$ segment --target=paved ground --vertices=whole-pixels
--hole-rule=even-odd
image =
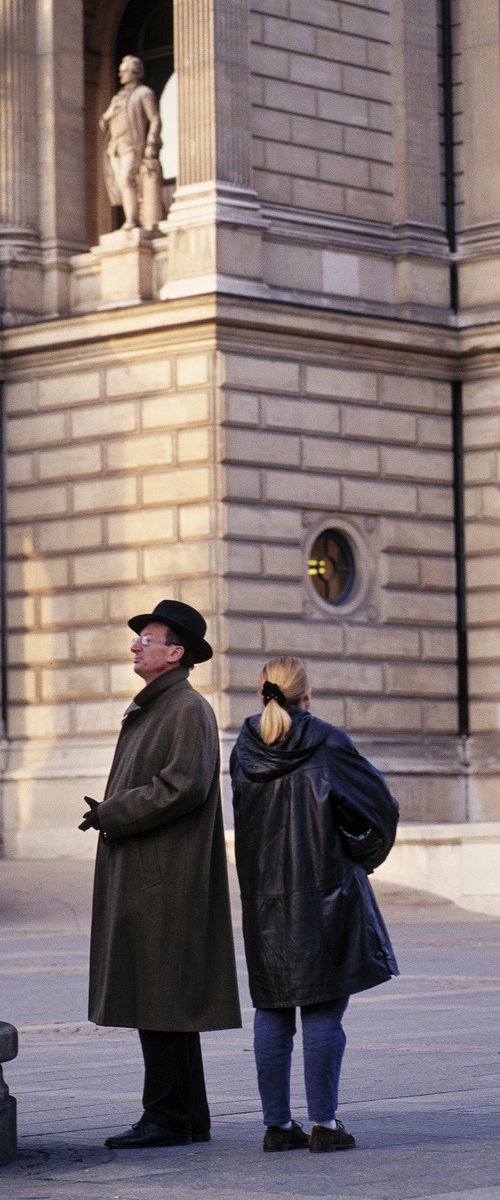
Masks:
[[[350,1200],[500,1200],[500,924],[495,920],[472,914],[423,894],[381,886],[377,889],[400,961],[401,978],[352,1000],[346,1019],[348,1042],[343,1078],[341,1118],[357,1138],[359,1148],[349,1153],[319,1156],[303,1152],[265,1156],[261,1150],[262,1126],[253,1063],[250,1007],[241,944],[237,891],[233,877],[233,901],[244,1013],[244,1030],[204,1035],[204,1056],[213,1117],[213,1142],[193,1147],[120,1152],[104,1149],[103,1140],[112,1130],[125,1128],[140,1115],[141,1061],[135,1032],[96,1030],[85,1021],[91,866],[82,862],[5,862],[0,862],[0,1018],[17,1026],[20,1038],[20,1056],[4,1068],[5,1079],[18,1104],[19,1156],[16,1162],[0,1169],[0,1196],[13,1200],[195,1200],[274,1200],[282,1196]],[[307,1124],[298,1044],[294,1080],[295,1116]]]

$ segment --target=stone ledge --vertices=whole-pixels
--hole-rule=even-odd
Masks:
[[[420,889],[442,896],[467,909],[493,916],[500,915],[500,822],[476,822],[470,823],[400,824],[396,843],[388,859],[377,871],[377,880]]]

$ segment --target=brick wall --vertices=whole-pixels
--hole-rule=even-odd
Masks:
[[[315,712],[356,732],[439,735],[456,733],[455,597],[450,395],[448,384],[375,371],[347,369],[290,356],[280,359],[232,355],[227,358],[223,426],[227,494],[225,628],[230,705],[225,718],[234,726],[247,714],[263,657],[293,651],[307,658],[315,696]],[[360,585],[355,601],[333,609],[317,599],[307,576],[308,551],[314,532],[327,525],[337,525],[351,540],[357,557]]]
[[[12,738],[116,734],[126,701],[136,688],[129,651],[128,617],[168,594],[200,606],[209,617],[215,612],[212,390],[212,355],[180,351],[169,356],[109,355],[107,360],[77,371],[58,366],[6,385],[9,552],[9,731]],[[210,690],[213,683],[210,664],[198,669],[198,683]]]
[[[390,0],[373,0],[362,5],[343,0],[252,0],[252,41],[250,62],[253,92],[253,157],[254,183],[262,201],[351,217],[384,221],[391,219],[392,195]]]

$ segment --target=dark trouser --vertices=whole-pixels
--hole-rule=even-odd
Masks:
[[[171,1032],[139,1030],[145,1068],[143,1103],[145,1119],[178,1135],[207,1133],[210,1128],[210,1115],[207,1101],[199,1032]]]

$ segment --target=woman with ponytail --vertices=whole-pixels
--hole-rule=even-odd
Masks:
[[[242,901],[243,931],[251,995],[255,1009],[254,1042],[258,1082],[266,1129],[263,1146],[265,1152],[304,1148],[316,1153],[352,1148],[356,1141],[336,1117],[340,1072],[346,1041],[342,1021],[350,995],[383,983],[399,972],[390,941],[367,876],[386,858],[394,842],[399,808],[380,772],[358,753],[346,733],[309,713],[311,693],[303,661],[290,655],[267,661],[259,678],[259,691],[263,709],[245,721],[231,756],[236,861]],[[290,1072],[297,1007],[301,1010],[306,1098],[312,1131],[309,1136],[292,1117],[290,1106]]]

